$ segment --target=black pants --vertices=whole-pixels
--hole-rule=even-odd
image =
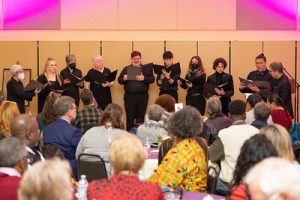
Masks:
[[[146,111],[147,106],[149,97],[148,93],[140,93],[136,94],[130,93],[125,93],[124,98],[126,115],[127,119],[126,128],[127,131],[130,131],[131,128],[134,127],[134,121],[135,119],[139,119],[144,120],[144,116]]]
[[[175,97],[173,98],[177,101],[175,102],[178,103],[178,94],[177,90],[160,90],[159,96],[164,95],[162,94],[167,94],[173,97]]]
[[[206,101],[203,95],[204,94],[198,94],[192,93],[194,94],[188,93],[186,97],[186,105],[190,105],[198,109],[198,111],[202,114],[200,115],[204,115],[205,111]]]

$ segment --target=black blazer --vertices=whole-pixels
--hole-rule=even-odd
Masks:
[[[16,102],[18,106],[20,113],[25,113],[25,100],[30,101],[31,101],[33,96],[35,96],[35,95],[34,91],[28,92],[24,91],[24,87],[22,82],[21,81],[17,81],[13,78],[11,78],[7,83],[7,100]]]
[[[277,93],[281,98],[283,101],[285,105],[285,107],[289,112],[292,118],[294,118],[292,105],[291,94],[291,85],[289,80],[288,77],[283,74],[279,79],[274,79],[273,82],[273,93]]]

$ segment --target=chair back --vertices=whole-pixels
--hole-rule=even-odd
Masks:
[[[218,175],[219,177],[220,169],[218,167],[210,166],[209,166],[207,170],[207,193],[214,194],[216,190],[216,186]]]
[[[98,156],[100,155],[81,153],[78,157],[78,163],[77,161],[78,169],[78,177],[80,180],[80,176],[84,174],[85,175],[86,175],[88,182],[90,182],[94,180],[106,179],[107,177],[107,173],[105,165],[105,162],[102,157]]]

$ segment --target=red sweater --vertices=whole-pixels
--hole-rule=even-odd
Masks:
[[[0,173],[0,196],[1,200],[18,200],[18,193],[17,193],[19,185],[21,178],[21,177],[14,176],[10,176],[6,174],[2,173]]]
[[[288,111],[287,110],[277,109],[272,109],[271,111],[271,115],[273,122],[281,125],[286,128],[289,133],[292,124],[292,120],[290,115]]]

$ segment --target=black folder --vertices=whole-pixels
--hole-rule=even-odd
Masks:
[[[33,91],[37,89],[43,90],[42,89],[44,88],[44,84],[41,83],[37,81],[33,80],[32,80],[25,86],[24,91]]]
[[[244,79],[240,77],[239,76],[240,83],[246,86],[248,85],[248,84],[257,86],[260,89],[266,89],[271,90],[271,86],[269,82],[267,81],[255,81]]]
[[[141,67],[129,66],[128,65],[127,70],[128,80],[136,80],[136,76],[139,75],[141,75]]]
[[[68,77],[69,81],[70,79],[71,84],[75,84],[73,85],[77,84],[77,83],[82,81],[83,79],[84,78],[80,78],[71,73],[70,73]]]
[[[116,70],[112,72],[106,76],[106,80],[107,82],[111,82],[115,81],[118,70]]]
[[[186,79],[179,77],[178,78],[179,80],[184,83],[190,83],[190,81]]]
[[[165,66],[154,64],[153,65],[153,69],[155,74],[161,74],[163,69],[165,69]],[[181,70],[180,68],[180,64],[179,62],[172,65],[174,66],[173,74],[180,74]]]
[[[217,85],[209,83],[205,83],[204,86],[204,91],[211,94],[216,95],[218,95],[216,91],[215,92],[216,87],[218,89],[224,88],[223,87],[228,84],[228,82],[225,83],[220,85]]]

